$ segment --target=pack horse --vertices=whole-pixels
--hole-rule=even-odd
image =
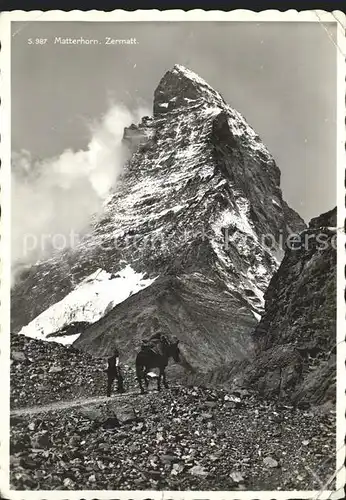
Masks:
[[[145,341],[143,341],[141,349],[137,355],[135,363],[137,380],[142,394],[145,393],[143,385],[143,379],[147,389],[149,384],[148,374],[151,369],[158,368],[159,372],[157,388],[159,392],[161,388],[161,378],[166,389],[168,386],[165,370],[171,357],[173,358],[175,362],[179,362],[180,360],[179,340],[175,338],[173,340],[169,340],[166,335],[157,333]]]

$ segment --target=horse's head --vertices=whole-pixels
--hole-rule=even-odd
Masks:
[[[180,362],[180,358],[179,339],[175,338],[171,341],[169,341],[165,335],[161,335],[161,341],[168,356],[173,358],[175,362]]]

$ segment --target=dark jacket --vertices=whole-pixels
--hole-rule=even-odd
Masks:
[[[117,370],[117,369],[119,362],[119,352],[117,348],[116,347],[113,351],[113,355],[109,358],[108,359],[108,370],[112,371]]]

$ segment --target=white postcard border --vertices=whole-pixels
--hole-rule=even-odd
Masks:
[[[102,491],[98,490],[84,491],[61,490],[57,491],[24,491],[10,490],[9,481],[9,394],[10,350],[9,334],[10,330],[10,297],[9,293],[11,280],[10,269],[10,194],[11,178],[10,174],[11,136],[11,21],[40,22],[54,21],[115,22],[147,22],[154,21],[187,22],[191,21],[266,22],[296,22],[319,23],[329,37],[325,23],[338,23],[336,44],[337,56],[337,185],[338,227],[343,227],[346,219],[345,198],[345,172],[346,158],[345,149],[346,41],[345,37],[346,17],[344,13],[337,11],[331,13],[319,10],[299,12],[292,10],[285,12],[269,10],[258,13],[246,10],[237,10],[228,12],[195,10],[187,12],[176,10],[163,11],[153,10],[138,10],[133,12],[118,10],[112,12],[92,11],[47,11],[21,11],[5,12],[0,15],[0,39],[1,43],[0,62],[0,83],[1,111],[0,132],[1,136],[0,149],[1,168],[0,173],[1,190],[0,197],[2,211],[0,225],[1,242],[0,251],[1,262],[0,321],[1,332],[0,343],[0,375],[2,383],[0,423],[1,429],[0,440],[0,492],[4,498],[16,500],[71,499],[147,499],[202,500],[206,499],[227,500],[237,499],[242,500],[259,499],[263,500],[280,499],[334,499],[343,498],[346,479],[345,459],[346,405],[346,372],[345,363],[346,357],[345,330],[346,306],[344,296],[346,259],[345,246],[346,240],[344,232],[339,232],[337,255],[338,260],[337,275],[337,305],[338,309],[337,324],[337,371],[338,375],[337,394],[337,403],[336,490],[310,491],[181,491]]]

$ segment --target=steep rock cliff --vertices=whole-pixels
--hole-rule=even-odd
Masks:
[[[336,374],[336,241],[337,234],[336,209],[313,219],[308,226],[292,244],[292,248],[287,250],[279,268],[272,278],[265,296],[265,311],[253,334],[253,338],[257,356],[244,370],[235,382],[252,388],[266,396],[288,396],[294,402],[301,404],[320,404],[328,401],[335,402],[336,394],[335,380]]]

